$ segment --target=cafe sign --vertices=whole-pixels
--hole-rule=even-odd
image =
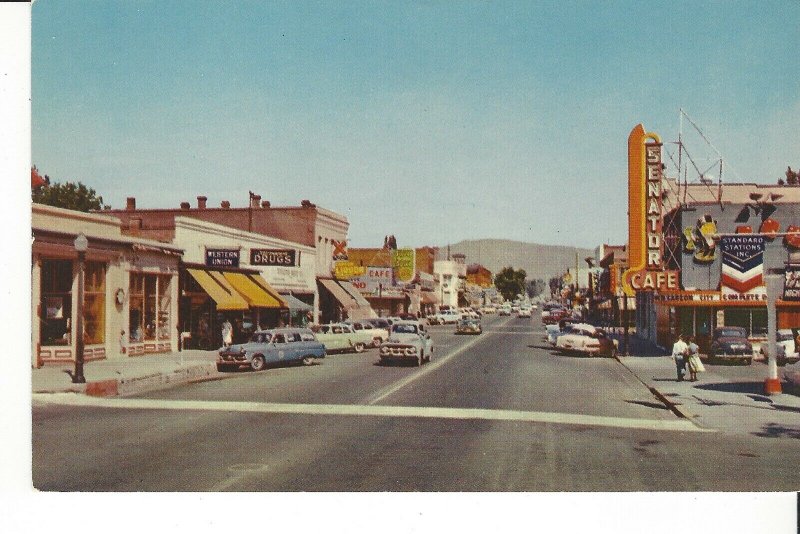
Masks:
[[[224,267],[239,268],[240,250],[218,249],[206,249],[205,256],[205,263],[207,267]]]
[[[297,254],[295,250],[271,249],[251,249],[250,254],[250,264],[260,266],[271,266],[292,267],[297,266]]]
[[[631,296],[640,290],[661,291],[679,291],[678,272],[664,269],[663,211],[662,198],[662,144],[660,138],[656,133],[646,132],[642,124],[638,124],[631,132],[628,139],[628,156],[629,262],[630,268],[623,273],[622,281],[625,293]]]

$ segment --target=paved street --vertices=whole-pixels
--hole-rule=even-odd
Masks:
[[[800,455],[796,434],[766,437],[750,431],[717,432],[677,417],[661,403],[633,373],[614,359],[573,357],[557,354],[544,345],[540,321],[505,317],[487,317],[482,336],[455,336],[451,326],[431,327],[437,349],[433,362],[422,367],[378,365],[376,352],[330,355],[316,366],[267,369],[263,372],[238,372],[222,380],[207,381],[132,398],[94,398],[71,394],[35,396],[33,407],[33,485],[42,490],[127,491],[531,491],[796,490],[800,485],[797,465]]]

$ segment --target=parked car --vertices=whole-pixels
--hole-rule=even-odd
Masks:
[[[531,309],[527,307],[521,307],[518,312],[518,318],[531,318]]]
[[[456,324],[462,315],[456,310],[448,309],[439,312],[429,317],[429,323],[432,324],[442,325],[451,324]]]
[[[315,329],[315,333],[317,340],[324,344],[328,354],[334,351],[353,351],[357,353],[363,352],[367,346],[373,346],[373,339],[370,332],[366,330],[355,331],[350,325],[339,323],[333,324],[321,325]]]
[[[776,360],[778,365],[783,365],[797,363],[800,359],[800,355],[797,350],[795,335],[791,329],[779,329],[777,332],[777,356]],[[768,343],[762,343],[760,350],[765,359],[768,358]]]
[[[747,338],[747,333],[744,327],[728,326],[714,329],[709,352],[709,360],[732,361],[737,361],[750,366],[753,356],[753,346]]]
[[[367,321],[356,321],[348,322],[350,321],[344,323],[350,325],[351,325],[354,331],[359,332],[363,331],[369,334],[372,340],[373,347],[378,347],[384,340],[388,338],[389,334],[388,328],[379,328]]]
[[[556,349],[567,352],[576,352],[584,354],[588,356],[598,355],[603,356],[615,356],[618,349],[618,342],[608,337],[604,331],[591,325],[584,323],[574,323],[567,326],[564,332],[557,337],[556,344]]]
[[[483,315],[491,314],[495,314],[497,311],[496,307],[491,305],[488,305],[483,307],[481,311]]]
[[[418,321],[401,321],[393,324],[388,340],[380,345],[379,355],[382,362],[390,360],[413,361],[417,366],[421,366],[424,361],[431,361],[433,350],[434,352],[433,342],[422,323]]]
[[[512,312],[512,310],[511,306],[503,306],[499,309],[498,314],[500,316],[510,316]]]
[[[364,320],[374,326],[374,327],[389,330],[391,326],[393,321],[389,318],[384,318],[381,317],[377,318],[373,318]]]
[[[480,314],[472,308],[470,307],[459,308],[459,313],[461,314],[462,318],[465,317],[478,319],[480,318]]]
[[[563,308],[554,308],[549,311],[548,316],[544,316],[542,320],[544,325],[551,324],[558,324],[562,319],[567,317],[571,317],[571,313],[567,310]]]
[[[256,331],[247,343],[220,348],[216,366],[219,371],[233,370],[243,366],[250,366],[255,372],[265,369],[267,364],[285,362],[301,362],[306,365],[311,365],[316,359],[325,357],[326,353],[325,346],[317,340],[314,334],[310,329],[302,328],[283,328],[271,330]]]
[[[556,324],[549,324],[545,326],[545,333],[544,338],[550,345],[555,346],[557,338],[562,332],[561,328]]]
[[[460,319],[457,324],[455,334],[481,334],[482,332],[481,320],[469,317]]]

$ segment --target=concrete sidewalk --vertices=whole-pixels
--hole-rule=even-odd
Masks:
[[[658,397],[675,411],[701,427],[732,433],[747,433],[765,437],[785,437],[800,438],[800,397],[785,392],[779,395],[769,396],[764,395],[763,383],[766,376],[766,366],[755,364],[746,368],[736,369],[735,378],[726,377],[726,368],[706,364],[706,373],[698,373],[698,382],[678,382],[674,362],[667,356],[636,357],[619,357],[620,362],[627,368]],[[784,369],[779,369],[779,375],[783,377]]]
[[[216,370],[217,351],[188,350],[176,353],[155,354],[89,362],[84,365],[85,384],[73,384],[71,377],[75,364],[60,364],[46,365],[38,369],[31,369],[32,393],[77,392],[100,396],[131,395],[196,381],[221,378],[227,375]]]

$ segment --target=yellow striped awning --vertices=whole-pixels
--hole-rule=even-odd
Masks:
[[[213,271],[206,271],[198,269],[186,269],[189,273],[203,289],[216,303],[216,308],[222,311],[247,310],[249,306],[246,300],[225,279],[219,272]]]
[[[288,308],[288,305],[272,287],[259,274],[251,274],[228,272],[223,272],[224,277],[242,296],[252,307],[271,308]]]

